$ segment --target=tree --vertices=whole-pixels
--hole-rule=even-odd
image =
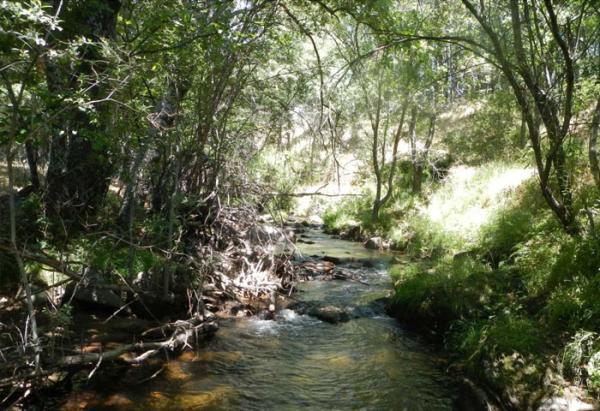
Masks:
[[[408,104],[408,99],[406,90],[396,76],[405,68],[405,62],[401,53],[396,54],[383,52],[371,61],[361,63],[360,71],[356,71],[355,74],[360,85],[364,106],[370,125],[369,143],[371,151],[370,162],[375,179],[375,195],[371,212],[371,219],[373,223],[377,223],[379,219],[379,212],[392,196],[399,154],[398,149],[403,130]],[[391,159],[387,165],[387,156],[391,152]]]
[[[48,56],[45,63],[48,87],[52,100],[51,109],[57,114],[53,120],[49,162],[46,178],[46,200],[48,211],[71,224],[81,224],[88,214],[93,214],[102,202],[109,186],[109,179],[113,171],[109,148],[111,143],[108,137],[113,122],[109,104],[105,104],[110,95],[108,76],[110,64],[104,47],[110,39],[114,39],[117,19],[121,4],[118,0],[87,0],[79,2],[54,1],[53,8],[63,21],[64,31],[53,30],[49,47],[57,48],[66,42],[71,49],[71,56],[73,60]]]
[[[591,11],[588,3],[555,5],[551,0],[544,0],[541,4],[527,0],[511,0],[508,4],[480,2],[476,4],[468,0],[462,0],[465,7],[478,23],[484,35],[482,42],[470,37],[460,41],[478,49],[504,74],[511,86],[527,126],[529,139],[533,150],[541,189],[547,203],[567,232],[577,234],[579,229],[573,204],[572,179],[567,164],[567,155],[564,145],[570,133],[576,95],[576,85],[578,73],[576,66],[577,59],[586,53],[591,41],[582,36],[585,25],[581,23]],[[511,33],[510,38],[503,33]],[[541,128],[543,123],[545,133]]]
[[[22,255],[23,239],[18,237],[17,204],[14,171],[14,162],[21,144],[25,145],[30,169],[31,184],[35,191],[39,188],[39,179],[32,142],[34,131],[30,128],[39,126],[35,121],[37,114],[34,110],[35,100],[43,91],[40,86],[40,79],[37,73],[37,65],[42,57],[49,31],[59,28],[56,15],[49,14],[37,3],[27,5],[20,2],[10,4],[4,3],[0,6],[0,43],[7,52],[2,54],[0,61],[0,77],[2,81],[0,91],[5,96],[8,104],[0,106],[0,128],[3,137],[0,141],[0,145],[5,151],[8,185],[8,227],[3,223],[0,229],[8,228],[8,238],[0,238],[1,242],[8,241],[10,251],[15,260],[22,288],[25,292],[25,300],[30,327],[26,328],[24,339],[25,348],[33,348],[33,363],[36,375],[40,370],[42,348],[38,332],[37,317],[33,302],[31,279],[26,269]],[[28,190],[23,190],[21,194],[26,195]],[[5,210],[0,210],[3,215]]]

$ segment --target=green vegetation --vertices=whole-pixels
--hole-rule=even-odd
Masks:
[[[154,302],[161,309],[175,306],[204,315],[204,299],[214,306],[232,295],[221,287],[239,273],[288,273],[288,261],[280,266],[256,253],[248,239],[262,236],[249,226],[270,216],[280,224],[292,213],[323,220],[326,231],[357,239],[378,236],[407,259],[391,269],[396,288],[395,311],[402,320],[430,329],[454,356],[456,367],[497,387],[528,406],[543,398],[538,389],[558,371],[570,382],[600,396],[600,232],[600,160],[597,147],[600,124],[600,17],[596,0],[451,1],[395,0],[215,1],[103,0],[58,1],[14,0],[0,2],[0,326],[10,320],[9,332],[0,335],[15,363],[0,369],[0,382],[18,370],[19,386],[25,387],[53,361],[44,350],[58,338],[48,327],[77,316],[68,293],[98,287],[108,290],[104,308],[124,304],[131,309]],[[207,292],[202,287],[207,276],[218,276]],[[16,398],[29,392],[11,391]]]
[[[385,222],[370,232],[384,235],[406,254],[406,258],[389,270],[396,288],[391,309],[401,321],[429,331],[452,353],[455,365],[477,379],[486,381],[500,391],[515,393],[523,405],[541,395],[543,384],[559,384],[556,376],[546,380],[548,359],[559,366],[549,371],[588,387],[590,393],[599,394],[597,363],[600,347],[596,333],[600,328],[599,280],[600,260],[600,241],[581,215],[581,224],[587,224],[589,231],[579,236],[567,235],[546,207],[535,179],[528,170],[515,165],[490,163],[477,168],[457,167],[441,183],[431,183],[427,200],[415,200],[412,208],[404,208],[403,216],[394,215],[395,206],[382,210]],[[360,220],[353,221],[369,204],[365,201],[362,211],[358,203],[344,204],[325,213],[324,224],[343,230],[343,224],[366,223]],[[593,198],[594,186],[584,182],[576,188],[579,198]]]

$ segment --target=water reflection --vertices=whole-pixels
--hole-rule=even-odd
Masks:
[[[388,294],[391,288],[384,263],[368,268],[359,265],[353,269],[369,282],[368,286],[357,283],[337,281],[303,283],[296,298],[303,301],[317,301],[342,307],[355,306],[360,318],[339,324],[329,324],[291,310],[281,310],[274,321],[251,319],[234,319],[222,322],[217,336],[196,352],[187,352],[170,362],[157,378],[136,386],[119,386],[117,391],[95,396],[94,409],[129,410],[296,410],[300,409],[319,410],[451,410],[453,389],[440,364],[441,359],[420,341],[400,328],[394,320],[384,315],[380,305],[374,304],[377,299]],[[375,252],[364,250],[360,245],[332,239],[321,234],[308,232],[316,242],[306,246],[305,254],[326,250],[328,255],[336,254],[376,257]]]

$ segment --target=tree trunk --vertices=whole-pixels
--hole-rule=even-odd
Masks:
[[[572,209],[572,192],[570,179],[565,166],[565,156],[563,144],[569,131],[572,114],[575,79],[574,65],[569,46],[563,37],[564,33],[559,26],[552,1],[544,0],[545,12],[542,20],[537,12],[521,14],[519,0],[510,0],[510,21],[512,32],[512,43],[503,43],[504,34],[497,31],[482,11],[470,0],[461,0],[463,4],[476,19],[491,42],[491,50],[485,50],[493,56],[509,83],[526,120],[530,140],[535,157],[536,165],[542,193],[547,203],[567,233],[577,235],[580,231]],[[522,24],[529,25],[534,24],[546,24],[561,56],[561,61],[554,66],[563,70],[557,76],[563,78],[564,90],[559,99],[555,98],[544,88],[537,69],[529,63],[524,46]],[[549,148],[544,150],[539,129],[538,114],[546,129]],[[554,177],[559,188],[555,193],[550,187]]]
[[[68,224],[78,225],[84,222],[86,217],[96,211],[107,193],[112,169],[108,151],[108,144],[104,137],[107,133],[110,116],[105,103],[99,103],[92,106],[95,110],[94,117],[74,106],[65,110],[63,115],[57,117],[53,124],[53,134],[51,144],[51,152],[46,181],[46,208],[52,214],[58,216]],[[48,61],[46,74],[48,87],[53,94],[68,96],[73,95],[80,91],[80,81],[93,83],[87,87],[88,100],[100,100],[104,98],[106,87],[101,78],[108,68],[101,55],[100,45],[88,44],[79,48],[80,55],[76,65]],[[114,37],[117,14],[120,8],[120,2],[116,0],[86,0],[77,3],[73,2],[67,3],[61,16],[68,30],[53,33],[53,43],[57,44],[84,36],[96,42]]]
[[[417,161],[415,165],[413,162],[414,171],[413,176],[412,187],[413,193],[418,194],[422,193],[422,185],[424,168],[427,163],[428,165],[428,157],[430,149],[434,139],[436,122],[437,116],[435,112],[431,114],[429,128],[426,140],[422,151],[419,156],[417,152]],[[413,127],[413,133],[415,128]]]
[[[372,223],[376,223],[379,218],[379,211],[381,207],[382,185],[383,184],[382,177],[382,172],[383,164],[380,164],[379,153],[380,144],[379,141],[379,130],[381,117],[382,99],[382,80],[378,78],[378,90],[377,103],[374,118],[369,112],[372,131],[373,135],[371,149],[371,157],[372,165],[376,180],[376,191],[371,214]],[[368,98],[365,90],[365,98],[368,104]]]
[[[526,125],[525,115],[522,111],[521,114],[521,122],[519,132],[519,147],[523,150],[526,146],[527,142]]]
[[[40,185],[39,175],[37,167],[37,153],[30,140],[27,140],[25,144],[27,161],[30,173],[30,181],[32,186],[35,190],[39,189]]]
[[[409,124],[409,131],[408,131],[410,143],[411,155],[411,159],[413,171],[412,176],[412,192],[415,194],[419,194],[421,191],[421,185],[422,165],[420,160],[418,151],[417,146],[416,125],[417,117],[417,107],[413,106],[411,110],[411,116]]]
[[[597,147],[597,143],[598,133],[600,125],[600,99],[599,97],[594,111],[590,133],[588,150],[590,169],[597,187],[600,189],[600,167],[598,158]]]
[[[397,166],[398,154],[398,148],[402,133],[404,123],[407,106],[405,103],[402,108],[401,113],[400,120],[396,129],[393,142],[392,153],[392,160],[389,171],[388,178],[386,193],[380,201],[381,205],[384,205],[388,201],[391,196],[393,192],[393,184]]]
[[[141,167],[145,163],[149,147],[157,141],[161,133],[170,129],[176,124],[177,116],[180,104],[189,89],[190,84],[185,81],[181,81],[169,80],[166,92],[156,106],[153,113],[150,117],[150,124],[146,136],[141,142],[130,170],[129,175],[129,179],[125,183],[125,193],[124,200],[120,209],[118,221],[123,222],[127,221],[131,214],[130,208],[135,207],[135,201],[137,189],[141,175]]]
[[[10,233],[10,241],[11,247],[18,269],[22,286],[25,291],[25,298],[30,324],[31,342],[34,352],[34,362],[36,374],[40,369],[40,363],[41,347],[38,334],[36,315],[33,303],[31,284],[27,275],[20,252],[18,247],[16,230],[17,226],[16,217],[16,211],[14,185],[14,176],[13,167],[14,155],[15,129],[10,136],[9,143],[6,149],[7,170],[8,178]],[[28,340],[29,336],[25,334],[25,348],[29,345]]]
[[[371,213],[371,220],[374,224],[375,223],[379,220],[379,212],[381,207],[381,203],[379,199],[375,199],[377,200],[374,200]]]

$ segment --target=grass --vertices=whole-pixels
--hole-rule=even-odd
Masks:
[[[452,355],[456,365],[472,376],[481,379],[520,400],[523,407],[539,398],[549,375],[560,372],[574,383],[584,385],[592,395],[600,395],[600,257],[600,240],[587,232],[575,238],[565,234],[545,204],[532,171],[515,164],[491,163],[480,167],[460,167],[452,169],[447,178],[437,185],[429,185],[424,199],[405,200],[399,196],[382,212],[383,222],[376,225],[362,218],[370,208],[369,201],[340,203],[325,212],[325,224],[338,230],[348,224],[356,224],[386,236],[402,248],[408,258],[389,270],[397,290],[393,299],[393,311],[400,320],[430,330]],[[589,207],[585,199],[594,198],[593,189],[583,180],[577,188],[578,209]],[[581,335],[592,335],[593,344],[585,342]]]

